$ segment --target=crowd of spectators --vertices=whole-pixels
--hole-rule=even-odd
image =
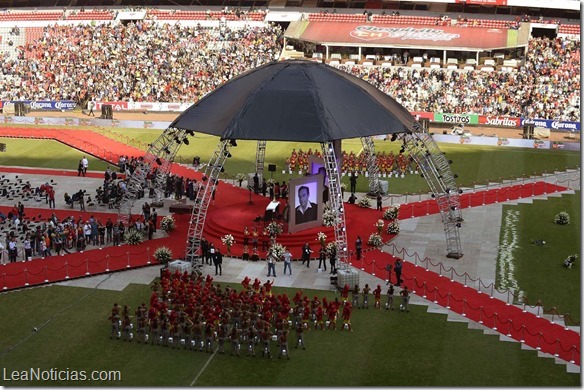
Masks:
[[[141,21],[136,23],[47,27],[43,37],[34,43],[21,48],[17,59],[4,61],[1,67],[6,86],[0,93],[0,99],[62,100],[71,99],[83,104],[89,97],[103,101],[135,101],[194,102],[227,80],[247,70],[277,58],[281,49],[281,28],[272,24],[261,28],[247,27],[239,31],[223,26],[219,28],[158,24],[151,21]],[[573,121],[579,121],[580,69],[580,41],[559,37],[554,39],[544,38],[531,38],[525,58],[516,72],[496,71],[489,72],[458,70],[350,65],[337,65],[342,69],[366,80],[394,98],[410,111],[418,111],[499,115]]]
[[[1,100],[73,100],[82,104],[90,98],[105,101],[136,101],[191,102],[197,100],[225,81],[247,70],[277,58],[281,47],[281,27],[273,25],[258,28],[249,26],[237,30],[222,26],[218,28],[207,28],[155,23],[147,20],[128,24],[114,24],[62,26],[46,26],[43,36],[33,43],[18,48],[19,52],[16,60],[4,61],[1,68],[5,84],[0,96]]]
[[[507,72],[495,71],[491,72],[438,69],[387,68],[355,65],[336,65],[341,69],[366,80],[394,98],[410,111],[420,111],[458,113],[471,113],[483,115],[507,115],[515,117],[527,116],[533,118],[575,121],[580,121],[579,99],[580,93],[580,41],[561,38],[551,39],[544,37],[530,39],[524,64],[515,72]]]

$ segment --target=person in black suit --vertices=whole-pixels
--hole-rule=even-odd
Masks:
[[[298,194],[299,206],[296,207],[296,212],[295,223],[300,224],[316,220],[318,215],[318,205],[315,203],[309,201],[309,188],[306,186],[300,186],[298,189]]]
[[[215,253],[213,257],[213,262],[215,266],[216,273],[215,274],[216,276],[219,272],[219,275],[222,275],[222,255],[219,249],[215,249]]]

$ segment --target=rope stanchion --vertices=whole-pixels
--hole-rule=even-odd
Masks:
[[[480,306],[479,309],[479,319],[478,323],[481,324],[483,324],[482,316],[483,310],[483,306]]]
[[[510,306],[509,297],[511,292],[508,288],[507,293],[507,297],[506,306]]]
[[[148,265],[151,264],[150,255],[150,249],[151,248],[147,247],[147,263]]]
[[[538,300],[536,304],[537,308],[537,310],[536,317],[538,318],[542,317],[540,315],[540,310],[542,305],[541,300]]]
[[[552,323],[550,324],[555,324],[555,321],[554,321],[556,313],[557,313],[557,311],[556,307],[552,307],[552,317],[550,322]]]
[[[466,303],[466,299],[463,299],[462,311],[461,315],[464,317],[466,317],[465,308]]]
[[[425,260],[426,264],[425,271],[428,272],[429,270],[429,262],[430,262],[428,257],[426,257]]]
[[[46,266],[45,265],[44,270],[45,276],[44,283],[48,283],[49,282],[47,274],[48,267]]]
[[[494,312],[493,317],[493,325],[492,329],[495,331],[497,331],[498,327],[497,329],[496,321],[498,316],[496,312]]]
[[[110,271],[109,266],[109,255],[110,254],[106,255],[106,267],[105,271],[108,272]]]
[[[507,320],[509,321],[509,325],[508,329],[507,336],[510,337],[512,336],[511,332],[512,326],[512,321],[511,319]]]
[[[430,215],[429,210],[429,203],[431,202],[426,202],[426,215]]]
[[[574,344],[572,347],[572,354],[571,358],[570,363],[575,364],[575,361],[574,356],[576,351],[576,347]]]
[[[85,275],[90,275],[89,268],[89,261],[87,258],[85,261],[86,268],[86,272]]]
[[[536,348],[536,350],[541,350],[541,346],[540,346],[542,337],[542,335],[543,337],[542,332],[539,332],[538,335],[538,340]]]
[[[450,281],[453,282],[454,282],[454,267],[451,267],[451,274]]]
[[[361,262],[362,263],[361,266],[361,270],[363,271],[365,270],[364,265],[364,257],[366,256],[362,255]]]
[[[7,290],[6,281],[6,273],[4,273],[2,274],[3,282],[3,290]]]
[[[25,286],[29,286],[28,279],[28,270],[26,267],[23,272],[24,272],[25,276]]]
[[[437,276],[441,277],[443,276],[442,274],[442,270],[443,266],[441,261],[439,264],[439,275]]]
[[[494,299],[494,295],[493,297],[494,291],[494,283],[491,283],[491,288],[490,299]]]
[[[482,194],[482,199],[483,197],[482,203],[483,207],[486,203],[485,202],[486,191],[483,191]],[[488,191],[488,188],[487,189]]]
[[[439,288],[435,287],[434,292],[434,298],[433,302],[436,304],[438,303],[437,298],[438,289]]]
[[[560,340],[561,339],[556,339],[555,343],[556,345],[556,347],[555,352],[553,356],[555,357],[559,357]]]
[[[522,312],[525,313],[526,313],[526,303],[524,300],[523,305],[523,307]]]
[[[464,287],[468,287],[467,284],[467,277],[468,275],[465,271],[464,278]]]
[[[66,274],[65,279],[69,279],[69,274],[68,270],[69,270],[68,262],[66,260],[65,264]]]
[[[452,293],[448,292],[447,297],[446,309],[450,309],[450,300],[451,294]]]
[[[373,260],[372,263],[372,276],[375,276],[375,260]]]
[[[415,275],[413,278],[413,282],[412,293],[414,294],[416,293],[417,281]],[[399,280],[398,281],[399,283]]]
[[[520,343],[525,343],[525,326],[526,325],[522,324],[521,329],[521,336]]]
[[[130,268],[130,252],[127,252],[127,263],[126,268]]]
[[[427,287],[426,282],[423,282],[423,296],[422,296],[425,300],[427,296]]]

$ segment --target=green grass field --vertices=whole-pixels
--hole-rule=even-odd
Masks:
[[[581,308],[580,292],[582,267],[580,250],[581,244],[581,192],[577,191],[575,195],[563,195],[559,198],[551,197],[546,200],[537,200],[532,204],[504,205],[503,214],[511,212],[518,213],[518,221],[515,226],[518,236],[517,247],[513,253],[516,278],[520,289],[527,298],[527,303],[534,306],[539,299],[547,310],[556,307],[558,312],[562,314],[569,313],[574,322],[580,324]],[[568,211],[572,222],[568,225],[558,225],[554,223],[554,216],[561,211]],[[563,265],[563,260],[571,254],[578,254],[579,259],[572,270],[567,270]],[[543,240],[547,243],[542,246],[534,245],[532,240]]]
[[[466,323],[447,322],[444,315],[428,314],[425,306],[412,306],[410,313],[381,310],[355,310],[352,320],[355,332],[310,331],[305,334],[306,350],[295,350],[291,341],[291,360],[278,360],[276,344],[272,345],[273,359],[243,357],[229,357],[230,346],[226,345],[226,355],[209,354],[110,340],[109,310],[113,302],[135,306],[147,300],[151,291],[147,285],[131,285],[120,292],[53,286],[0,295],[0,314],[1,318],[0,365],[9,372],[33,368],[71,370],[120,370],[122,382],[78,383],[74,385],[155,386],[189,386],[199,374],[196,386],[485,386],[579,386],[580,375],[566,374],[564,366],[555,364],[553,360],[538,358],[535,351],[522,351],[519,344],[500,342],[496,336],[488,336],[477,330],[469,330]],[[71,382],[38,383],[1,381],[1,385],[71,385]],[[335,293],[305,290],[305,294],[331,297]],[[295,292],[278,288],[275,293],[286,291],[290,297]]]
[[[292,359],[288,361],[235,358],[228,355],[216,356],[208,362],[211,355],[109,340],[108,314],[113,302],[135,306],[147,300],[151,290],[146,286],[132,285],[121,292],[52,286],[0,294],[0,366],[10,371],[37,367],[42,369],[119,370],[122,374],[122,382],[94,382],[75,385],[151,386],[188,386],[200,374],[195,385],[204,386],[552,386],[581,386],[580,375],[566,373],[565,366],[554,364],[552,359],[538,358],[535,352],[522,350],[519,344],[502,342],[479,331],[467,329],[467,324],[447,322],[443,315],[427,314],[424,306],[413,306],[410,314],[372,310],[355,312],[352,321],[356,332],[308,332],[305,337],[308,347],[306,351],[292,350]],[[522,246],[516,255],[518,283],[531,300],[536,295],[547,307],[551,304],[580,318],[580,265],[568,273],[561,266],[561,260],[580,247],[580,193],[529,205],[507,206],[519,208],[523,218],[517,228],[521,233]],[[580,166],[580,153],[523,149],[504,149],[442,144],[441,148],[453,160],[452,169],[459,174],[458,185],[463,186]],[[0,155],[2,165],[75,169],[83,153],[53,141],[3,139],[9,151]],[[229,175],[254,171],[255,143],[241,141],[225,169]],[[390,193],[429,192],[425,181],[417,175],[410,175],[403,179],[390,179]],[[275,163],[280,171],[273,176],[277,180],[282,178],[280,168],[294,146],[284,143],[268,143],[266,163]],[[185,156],[200,155],[205,162],[217,143],[217,138],[206,137],[181,148]],[[553,224],[553,217],[560,209],[568,211],[572,217],[572,224],[561,228]],[[139,129],[126,134],[150,143],[160,132]],[[7,382],[3,380],[0,385],[72,385],[68,383]],[[398,144],[380,140],[376,145],[377,150],[399,150]],[[542,238],[550,243],[548,247],[532,247],[529,240]],[[343,143],[346,149],[360,150],[360,141],[350,140]],[[90,159],[90,169],[105,169],[107,164]],[[308,295],[331,296],[331,292],[304,291]],[[364,191],[367,183],[360,178],[358,191]],[[285,291],[290,295],[295,291],[275,289],[276,293]]]

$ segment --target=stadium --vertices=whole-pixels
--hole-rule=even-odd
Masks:
[[[127,4],[123,1],[58,2],[7,2],[0,14],[1,85],[0,170],[0,292],[2,385],[7,386],[442,386],[580,386],[580,175],[580,8],[574,1],[535,4],[519,0],[431,2],[286,0]]]

